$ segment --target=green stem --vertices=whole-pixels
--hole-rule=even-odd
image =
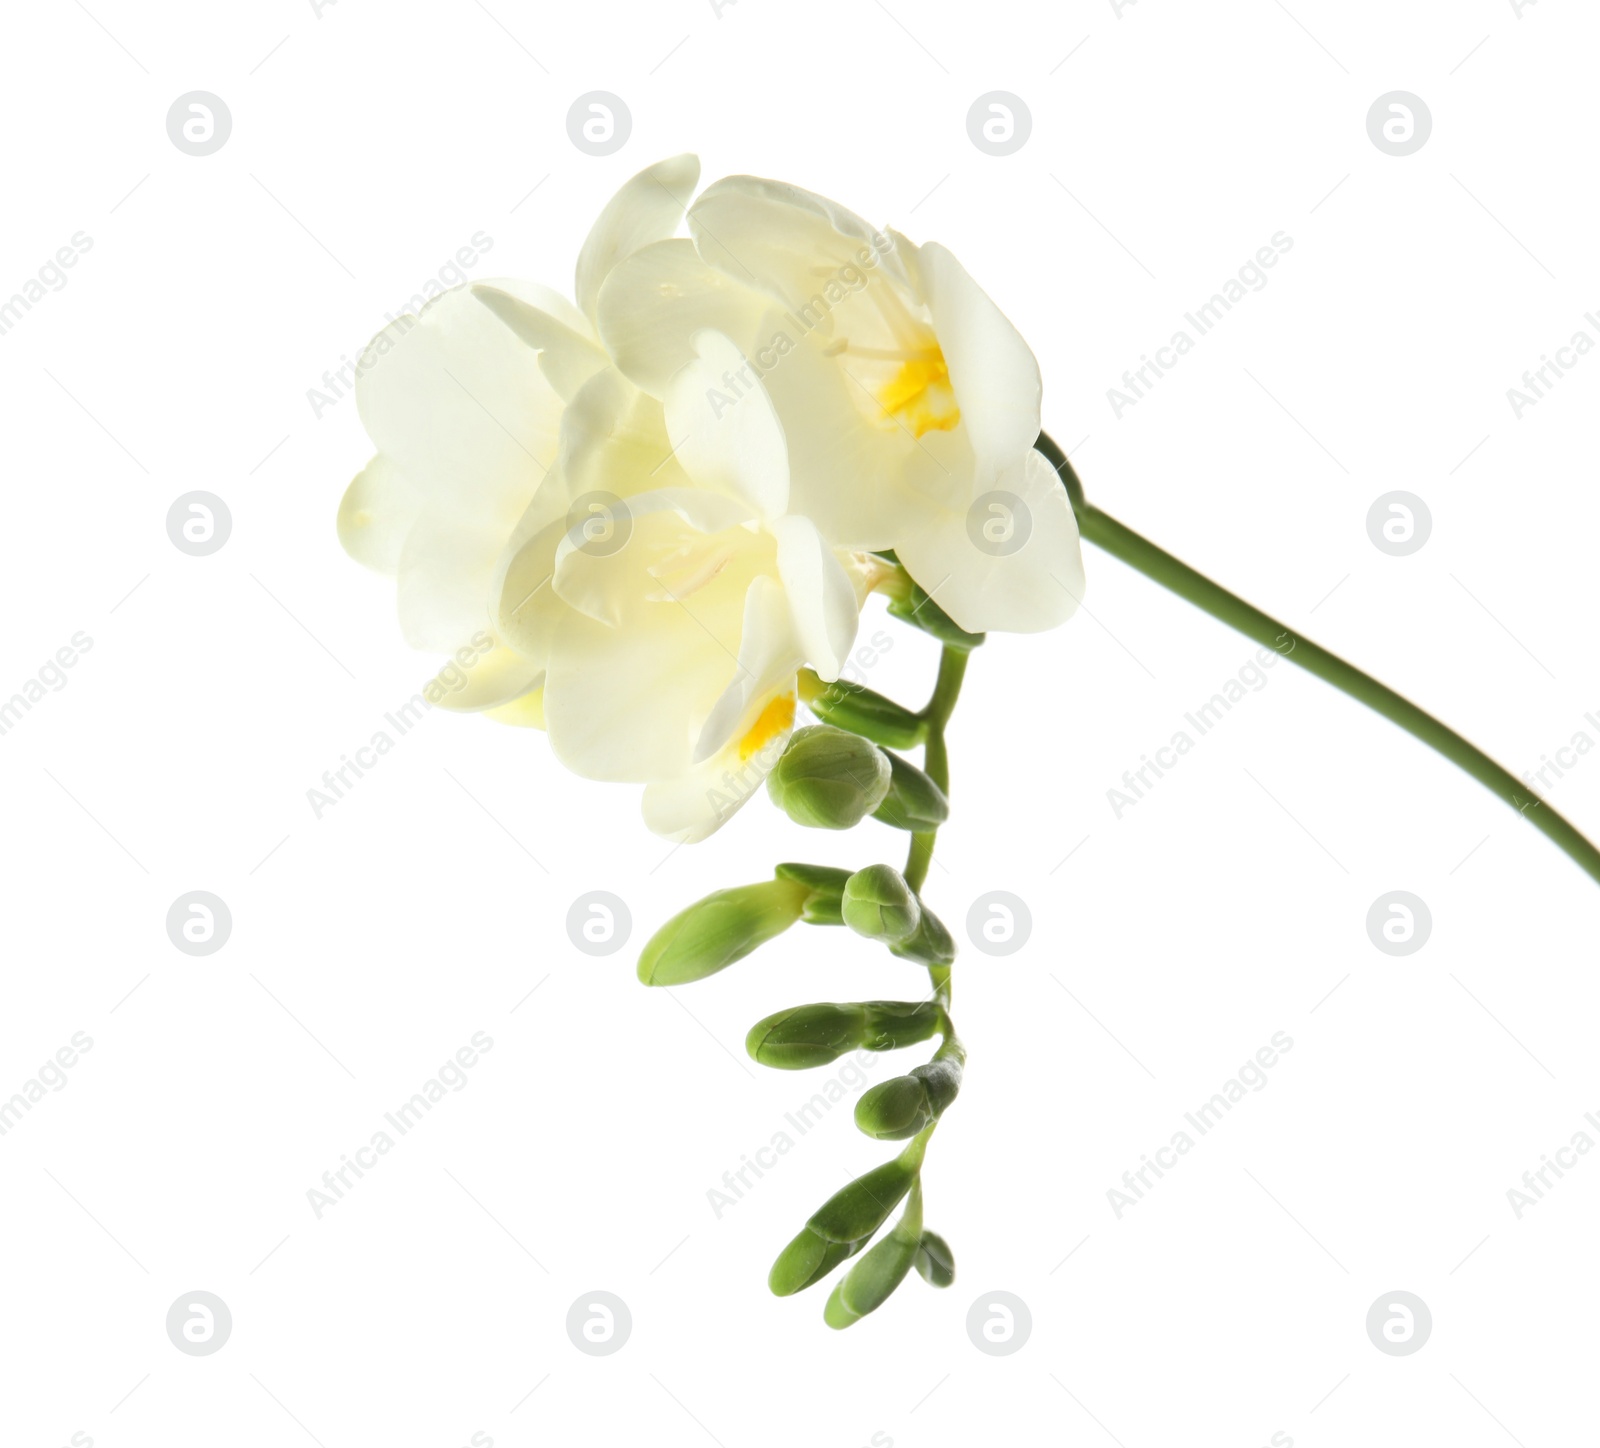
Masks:
[[[1087,501],[1082,484],[1061,448],[1042,432],[1035,447],[1056,469],[1070,498],[1083,537],[1258,643],[1269,647],[1398,725],[1467,772],[1549,838],[1595,880],[1600,881],[1600,850],[1559,813],[1542,802],[1524,783],[1459,734],[1379,681],[1236,596]]]
[[[942,650],[934,692],[919,716],[924,725],[924,771],[946,795],[949,789],[949,763],[944,731],[959,697],[969,656],[968,651],[946,644]],[[903,875],[912,890],[920,895],[930,868],[937,834],[936,830],[913,834]],[[930,966],[929,971],[936,998],[947,1008],[950,1002],[950,967]]]

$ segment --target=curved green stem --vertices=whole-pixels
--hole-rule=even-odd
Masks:
[[[1083,537],[1258,643],[1272,649],[1384,716],[1460,767],[1540,830],[1596,881],[1600,881],[1600,850],[1559,813],[1542,802],[1525,784],[1465,738],[1382,683],[1233,594],[1087,501],[1082,484],[1061,448],[1042,432],[1035,447],[1053,465],[1067,492]]]

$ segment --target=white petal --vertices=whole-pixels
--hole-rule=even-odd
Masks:
[[[777,561],[798,639],[805,658],[824,681],[836,680],[853,643],[860,618],[855,589],[848,574],[809,518],[792,514],[770,525],[778,541]]]
[[[398,613],[403,634],[411,647],[442,652],[454,649],[461,638],[490,627],[489,592],[499,558],[498,539],[487,534],[481,521],[434,507],[423,512],[405,540],[398,566]]]
[[[1017,330],[947,249],[934,242],[921,247],[916,262],[957,402],[976,457],[976,492],[996,487],[999,474],[1008,472],[1031,450],[1040,430],[1041,379],[1036,359]]]
[[[953,510],[930,511],[916,535],[902,542],[896,553],[909,572],[959,626],[975,633],[996,630],[1025,633],[1046,630],[1066,620],[1077,608],[1085,583],[1078,528],[1064,489],[1047,460],[1032,450],[992,491],[1006,496],[994,500],[1001,511],[992,512],[980,496],[975,518]],[[1012,538],[985,536],[984,523],[992,521],[1000,533],[1010,522]],[[1018,535],[1025,539],[1015,551],[999,553]]]
[[[720,580],[725,588],[742,569],[744,578],[767,561],[768,551],[754,532],[742,531],[730,538],[718,537],[751,521],[751,509],[739,500],[709,491],[685,488],[653,491],[609,504],[590,504],[595,512],[569,512],[554,553],[554,590],[563,602],[602,622],[622,627],[641,612],[675,599],[694,612],[701,585]]]
[[[564,321],[554,305],[558,303],[570,313],[570,307],[554,293],[548,293],[542,306],[490,282],[473,285],[471,294],[537,354],[539,369],[562,399],[569,401],[589,378],[606,367],[608,359],[603,349],[587,335],[587,321],[581,317]],[[520,285],[523,292],[544,291],[529,282]]]
[[[644,792],[641,809],[647,827],[660,836],[683,843],[697,843],[709,837],[758,792],[786,746],[792,731],[791,727],[774,736],[766,746],[745,758],[734,743],[677,778],[649,783]]]
[[[398,572],[404,542],[419,516],[420,505],[416,493],[393,462],[378,453],[351,482],[340,504],[337,521],[338,539],[352,558],[368,567],[391,577]]]
[[[498,708],[526,694],[544,671],[514,650],[493,640],[486,632],[480,632],[452,654],[424,687],[423,694],[430,703],[456,712],[473,712]]]
[[[835,202],[789,184],[746,176],[722,178],[704,191],[689,211],[689,228],[702,257],[737,281],[764,290],[793,308],[805,304],[828,273],[850,265],[860,266],[862,251],[874,252],[876,232],[866,221]]]
[[[539,369],[537,355],[463,287],[434,298],[417,318],[404,317],[384,330],[369,348],[355,388],[361,420],[380,452],[392,461],[429,505],[446,506],[455,517],[487,520],[509,532],[555,457],[562,401]],[[501,290],[518,293],[521,284],[506,282]]]
[[[902,429],[875,421],[882,409],[850,374],[848,358],[827,358],[816,341],[801,337],[761,379],[784,427],[791,475],[789,510],[812,518],[830,543],[842,548],[881,549],[895,545],[903,496],[898,481],[913,461],[933,468],[932,459]]]
[[[544,693],[546,722],[553,750],[566,767],[590,779],[644,781],[677,776],[690,766],[694,739],[734,669],[738,628],[722,626],[732,643],[702,628],[701,619],[668,603],[621,628],[613,628],[570,609],[563,614],[552,639]]]
[[[768,299],[705,262],[688,239],[672,239],[644,247],[616,266],[600,292],[598,326],[606,348],[622,373],[654,396],[663,397],[674,374],[697,358],[691,340],[696,332],[707,327],[727,334],[748,353],[773,340],[771,331],[763,335],[759,326],[770,305]]]
[[[779,517],[788,507],[790,479],[786,438],[773,405],[757,374],[737,345],[725,334],[705,328],[691,339],[696,356],[669,384],[664,402],[667,427],[682,467],[696,485],[718,489],[747,500],[765,517]]]
[[[572,501],[595,491],[625,498],[654,489],[683,485],[688,483],[673,452],[660,402],[611,368],[594,376],[571,401],[563,418],[561,466]]]
[[[781,684],[791,684],[802,660],[783,588],[770,577],[758,576],[751,581],[745,599],[743,620],[736,674],[709,714],[697,740],[693,758],[697,764],[742,736],[741,724],[753,723],[753,702],[767,697]]]
[[[575,292],[580,307],[593,320],[601,285],[615,265],[641,247],[674,235],[699,180],[699,160],[693,154],[685,154],[654,164],[627,181],[601,211],[585,242],[577,262]]]

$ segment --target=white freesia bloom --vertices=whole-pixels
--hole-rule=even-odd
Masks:
[[[769,395],[788,444],[792,510],[810,518],[835,548],[894,550],[908,571],[956,622],[972,632],[1046,630],[1071,616],[1084,585],[1076,521],[1054,471],[1032,448],[1040,429],[1040,378],[1036,361],[1021,336],[947,249],[876,230],[837,204],[783,183],[733,176],[710,186],[687,212],[691,239],[662,239],[619,261],[600,291],[599,331],[618,368],[644,392],[663,398],[693,357],[695,336],[709,327],[729,336],[750,363],[716,381],[714,399],[725,405],[756,389]]]
[[[674,233],[698,177],[698,162],[684,156],[652,167],[626,184],[598,219],[578,259],[575,306],[540,286],[498,281],[447,294],[376,338],[358,384],[358,405],[379,453],[350,487],[340,511],[340,536],[354,557],[398,578],[402,629],[415,646],[453,651],[465,681],[437,702],[547,729],[559,759],[589,778],[643,782],[645,819],[659,833],[688,841],[708,836],[757,788],[780,754],[793,726],[798,669],[835,679],[853,643],[861,601],[885,568],[862,552],[835,546],[810,516],[792,506],[790,444],[771,398],[759,387],[727,400],[716,391],[723,375],[749,370],[742,349],[716,326],[696,327],[684,340],[678,364],[655,392],[641,389],[611,363],[596,322],[599,300],[616,268]]]

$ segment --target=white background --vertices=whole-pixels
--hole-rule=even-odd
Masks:
[[[400,644],[389,588],[342,556],[333,512],[369,449],[348,399],[315,417],[306,395],[480,229],[495,243],[473,273],[569,283],[577,247],[603,199],[644,164],[694,148],[707,172],[781,176],[955,251],[1032,341],[1045,375],[1045,417],[1103,506],[1455,724],[1519,773],[1567,742],[1600,707],[1594,626],[1593,356],[1517,420],[1504,394],[1599,306],[1592,88],[1600,18],[1576,0],[1363,3],[911,4],[909,0],[541,5],[521,0],[160,5],[90,0],[14,8],[5,21],[7,174],[0,294],[16,290],[80,229],[94,247],[0,342],[8,525],[0,539],[0,696],[10,697],[79,629],[94,647],[0,742],[7,910],[0,1090],[9,1095],[78,1030],[95,1045],[0,1144],[0,1438],[8,1445],[386,1444],[806,1445],[1103,1444],[1568,1444],[1591,1440],[1600,1159],[1588,1156],[1519,1221],[1505,1194],[1600,1109],[1592,1045],[1600,891],[1538,833],[1411,739],[1287,664],[1119,820],[1106,792],[1252,657],[1253,646],[1092,549],[1086,612],[1051,636],[993,640],[974,659],[952,734],[954,805],[928,896],[953,927],[992,888],[1030,903],[1033,938],[1008,959],[965,951],[954,978],[969,1078],[927,1158],[928,1222],[954,1244],[959,1281],[940,1295],[913,1278],[880,1314],[839,1335],[820,1322],[821,1296],[769,1297],[766,1266],[818,1201],[884,1155],[838,1110],[719,1220],[706,1191],[781,1128],[814,1083],[746,1063],[740,1042],[756,1017],[802,1000],[915,993],[920,976],[841,932],[798,930],[718,979],[669,996],[634,982],[635,947],[682,903],[787,859],[899,859],[889,831],[806,836],[759,799],[709,844],[673,851],[642,829],[635,791],[566,777],[536,734],[436,712],[318,820],[306,797],[434,668]],[[1119,421],[1106,390],[1281,229],[1295,245],[1248,299]],[[1278,1030],[1294,1040],[1267,1082],[1120,1220],[1106,1194]],[[478,1030],[495,1044],[449,1099],[319,1221],[306,1194]],[[167,507],[194,488],[226,499],[234,534],[214,557],[185,557],[165,536]],[[1396,487],[1426,499],[1435,531],[1419,554],[1392,559],[1367,539],[1367,507]],[[611,158],[581,155],[564,128],[572,99],[597,88],[626,99],[634,134]],[[224,1298],[235,1327],[216,1356],[181,1355],[163,1330],[169,1304],[196,1288]],[[635,1326],[620,1354],[586,1357],[566,1337],[567,1307],[593,1288],[622,1296]],[[1363,1328],[1369,1304],[1398,1288],[1430,1304],[1432,1339],[1412,1357],[1378,1353]],[[980,154],[964,128],[970,102],[997,88],[1024,98],[1035,130],[1014,157]],[[215,956],[181,955],[163,927],[170,903],[199,888],[229,903],[233,935]],[[234,132],[214,156],[185,156],[166,137],[167,107],[196,88],[225,98]],[[571,948],[565,912],[593,888],[628,902],[634,940],[607,959]],[[1435,128],[1414,156],[1383,155],[1365,131],[1371,102],[1396,88],[1424,97]],[[1405,959],[1372,947],[1367,907],[1395,888],[1429,903],[1433,936]],[[1007,1358],[974,1349],[967,1309],[996,1288],[1029,1303],[1033,1336]],[[901,628],[872,685],[916,704],[932,682],[934,648]],[[1600,833],[1600,752],[1562,779],[1551,802]]]

